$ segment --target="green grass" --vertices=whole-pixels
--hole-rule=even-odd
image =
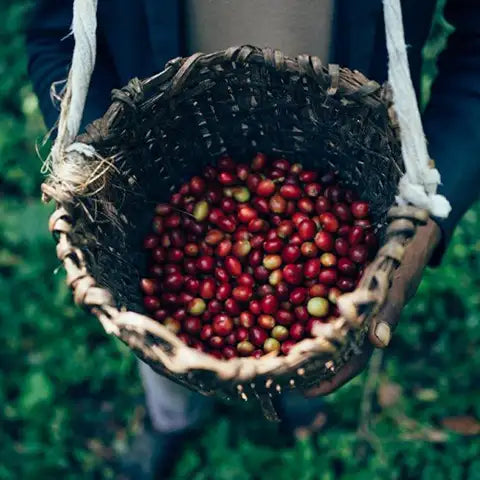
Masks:
[[[35,145],[45,132],[26,76],[22,32],[25,10],[24,2],[1,1],[3,16],[0,41],[0,253],[0,480],[87,479],[115,479],[115,460],[125,449],[128,438],[138,429],[143,415],[142,392],[133,356],[118,342],[106,336],[97,321],[74,306],[55,257],[54,245],[47,229],[47,220],[53,206],[40,204],[39,194],[41,162],[35,153]],[[480,480],[480,440],[444,428],[443,418],[464,415],[480,418],[478,373],[480,369],[480,243],[478,239],[480,210],[478,205],[469,212],[458,229],[442,267],[428,272],[414,301],[408,306],[373,393],[369,442],[357,436],[358,413],[364,387],[365,374],[327,399],[333,423],[320,436],[298,442],[293,448],[285,446],[274,425],[267,424],[247,405],[223,408],[217,419],[206,426],[199,438],[192,439],[178,465],[176,478],[200,480],[272,479],[369,480],[375,479]],[[426,52],[425,92],[434,73],[434,59],[445,38],[440,22]],[[388,405],[376,398],[393,387],[402,386]]]

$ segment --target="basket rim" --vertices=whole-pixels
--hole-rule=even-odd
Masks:
[[[134,77],[122,89],[113,89],[111,93],[112,103],[104,115],[87,126],[84,133],[77,136],[77,142],[91,144],[107,140],[110,131],[114,130],[122,116],[136,110],[141,103],[167,103],[174,99],[191,76],[202,69],[216,70],[225,65],[254,66],[268,68],[278,72],[307,77],[313,79],[328,95],[340,98],[345,102],[363,104],[373,109],[385,107],[394,136],[399,140],[398,124],[394,110],[392,93],[387,81],[382,85],[375,81],[368,79],[362,72],[333,64],[323,64],[319,57],[301,54],[293,58],[285,55],[281,51],[267,47],[263,48],[250,45],[241,45],[206,54],[198,52],[186,57],[178,57],[169,61],[161,72],[143,79]],[[156,96],[151,92],[157,92]]]

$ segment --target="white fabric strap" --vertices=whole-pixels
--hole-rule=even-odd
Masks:
[[[58,123],[58,133],[48,160],[43,168],[52,169],[53,174],[67,152],[69,147],[75,139],[79,131],[89,87],[90,81],[94,67],[96,55],[96,35],[97,21],[96,17],[97,5],[97,0],[73,0],[73,17],[71,31],[74,37],[74,46],[73,55],[65,92],[61,104],[60,117]],[[80,148],[78,142],[75,147],[71,149],[76,151]]]
[[[80,126],[91,77],[94,67],[96,55],[96,34],[97,22],[96,18],[97,4],[97,0],[74,0],[73,13],[72,29],[75,41],[71,70],[72,74],[70,79],[71,85],[71,100],[67,120],[67,129],[69,133],[70,140],[72,141],[78,133]]]
[[[396,201],[400,204],[410,203],[418,207],[427,209],[432,215],[443,218],[447,217],[451,209],[449,202],[445,197],[435,193],[441,180],[438,170],[429,166],[430,159],[427,148],[423,127],[409,68],[400,0],[383,0],[386,36],[389,59],[388,72],[389,80],[393,93],[394,104],[398,119],[400,129],[402,152],[405,168],[405,173],[399,183],[399,194]]]

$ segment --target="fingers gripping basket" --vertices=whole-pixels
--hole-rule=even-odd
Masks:
[[[43,187],[44,196],[56,200],[57,208],[50,221],[50,229],[58,239],[57,252],[67,271],[67,281],[73,290],[76,303],[84,306],[98,317],[107,332],[120,338],[157,371],[190,388],[206,394],[226,397],[259,398],[268,412],[271,397],[284,389],[312,387],[340,368],[351,355],[360,349],[370,322],[385,300],[395,268],[401,263],[405,245],[415,232],[416,225],[427,220],[428,212],[410,206],[392,207],[403,170],[400,143],[388,91],[359,73],[333,65],[325,68],[318,58],[304,55],[291,59],[274,50],[244,46],[206,55],[200,54],[171,61],[161,73],[145,80],[134,79],[122,90],[112,91],[113,103],[103,118],[92,123],[78,140],[84,148],[58,168]],[[257,151],[287,158],[319,171],[335,168],[343,182],[354,187],[370,204],[373,218],[378,227],[382,246],[355,291],[342,297],[342,317],[324,327],[317,338],[303,340],[292,349],[288,356],[265,356],[260,359],[240,358],[222,361],[188,347],[161,325],[143,314],[139,280],[145,268],[142,240],[150,225],[153,206],[158,202],[165,201],[178,186],[226,152],[236,159],[248,159]]]

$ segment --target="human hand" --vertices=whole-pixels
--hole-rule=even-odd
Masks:
[[[391,336],[397,325],[404,306],[414,295],[420,283],[424,270],[441,238],[441,230],[433,220],[429,220],[426,225],[418,228],[416,234],[406,248],[404,257],[400,267],[396,270],[386,302],[378,314],[371,322],[368,335],[369,342],[365,346],[362,353],[354,356],[330,379],[326,380],[318,386],[305,392],[306,396],[320,396],[329,394],[336,390],[356,376],[365,368],[375,347],[384,348],[389,344]]]

